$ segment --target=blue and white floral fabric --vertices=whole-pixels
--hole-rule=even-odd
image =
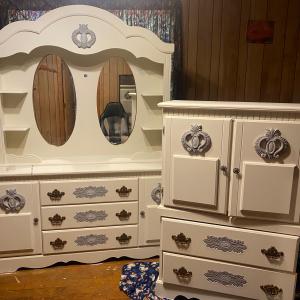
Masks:
[[[135,300],[168,300],[166,299],[162,299],[154,295],[154,291],[156,282],[159,272],[159,262],[137,262],[135,263],[131,263],[123,266],[121,278],[120,283],[120,289],[126,293],[130,299]]]

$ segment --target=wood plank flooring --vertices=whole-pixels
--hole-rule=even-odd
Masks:
[[[0,300],[47,300],[51,299],[56,300],[122,300],[130,299],[124,293],[119,290],[119,283],[122,266],[136,260],[116,260],[94,265],[75,264],[57,265],[48,268],[29,270],[21,270],[14,273],[6,274],[0,274]],[[157,261],[157,259],[150,259],[149,261]]]

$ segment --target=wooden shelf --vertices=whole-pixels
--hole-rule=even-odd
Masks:
[[[4,126],[3,129],[3,131],[7,133],[12,132],[24,132],[24,133],[28,131],[29,131],[30,127],[24,126]]]
[[[0,95],[3,94],[15,94],[19,95],[23,94],[27,94],[27,91],[21,90],[0,90]]]

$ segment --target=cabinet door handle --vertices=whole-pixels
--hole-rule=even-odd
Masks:
[[[176,245],[180,248],[187,248],[189,247],[191,242],[191,238],[187,238],[183,233],[181,233],[177,235],[172,235],[172,239],[175,241]]]
[[[263,285],[259,287],[264,291],[264,292],[266,295],[271,296],[276,296],[282,293],[283,291],[282,289],[277,287],[278,286],[270,285]]]
[[[267,249],[261,249],[261,253],[265,255],[267,258],[272,259],[279,259],[284,256],[284,253],[282,252],[280,252],[273,246],[271,247],[270,248],[266,250]]]
[[[124,233],[120,236],[116,237],[116,240],[118,240],[120,244],[128,244],[130,241],[132,237],[131,236],[127,236],[127,235],[128,234]]]
[[[38,225],[39,221],[39,218],[35,217],[33,220],[33,224],[36,225]]]
[[[220,168],[221,171],[225,173],[227,173],[227,167],[225,165],[221,165]]]
[[[116,189],[116,191],[119,195],[121,197],[128,197],[131,192],[132,192],[132,189],[129,188],[129,190],[126,186],[122,186],[120,189]]]
[[[119,219],[121,221],[129,220],[130,216],[131,216],[131,212],[127,212],[127,211],[123,209],[120,213],[116,213],[116,215]]]
[[[47,194],[51,201],[57,201],[61,200],[61,198],[66,194],[63,192],[58,191],[60,190],[55,189],[51,192],[48,192]]]
[[[67,241],[64,241],[59,238],[58,237],[55,241],[51,241],[50,244],[53,248],[55,250],[60,250],[64,248],[64,247],[67,243]]]
[[[53,225],[62,225],[62,222],[67,218],[63,216],[58,215],[60,214],[56,214],[52,217],[49,217],[48,219],[51,223]]]
[[[182,267],[178,269],[173,269],[173,271],[179,279],[184,280],[190,280],[192,277],[192,272],[187,270],[185,267]]]
[[[241,174],[240,173],[240,169],[238,168],[233,168],[233,173],[237,175]]]

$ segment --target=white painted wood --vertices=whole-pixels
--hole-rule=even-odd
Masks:
[[[7,213],[3,210],[0,209],[0,234],[1,238],[0,249],[0,257],[10,256],[29,255],[38,254],[42,252],[40,209],[38,194],[38,183],[34,181],[32,182],[0,182],[0,197],[7,195],[7,190],[14,190],[25,199],[25,206],[17,213]],[[38,219],[37,225],[34,225],[34,218]]]
[[[41,214],[42,212],[42,230],[51,230],[64,229],[88,227],[119,225],[138,224],[138,202],[123,202],[121,203],[99,204],[71,205],[42,207]],[[53,224],[53,217],[57,214],[64,219],[61,224]],[[131,215],[127,218],[120,218],[116,215],[124,210]],[[81,218],[82,214],[85,214],[85,219]],[[95,214],[98,214],[99,218],[95,218]]]
[[[76,204],[101,203],[108,202],[133,201],[138,200],[138,177],[133,177],[131,178],[120,178],[83,180],[64,180],[42,181],[40,183],[40,189],[41,205],[53,205]],[[56,189],[65,194],[61,198],[61,200],[51,200],[47,193],[54,191]],[[123,197],[116,191],[124,186],[132,191],[127,195]],[[99,194],[95,194],[95,187],[101,190]],[[80,193],[80,189],[88,189],[88,192],[82,192],[82,196]]]
[[[178,110],[180,109],[199,110],[197,111],[207,110],[222,111],[230,115],[231,111],[244,111],[249,112],[258,111],[273,112],[271,111],[282,112],[291,112],[300,113],[300,105],[295,103],[289,103],[251,102],[240,102],[232,101],[234,102],[224,101],[198,101],[178,100],[175,101],[168,101],[160,103],[158,107],[166,108],[170,108]]]
[[[211,291],[217,292],[223,294],[233,295],[243,297],[245,296],[251,299],[269,299],[263,291],[262,292],[261,286],[272,284],[283,290],[280,299],[285,300],[290,300],[294,299],[294,291],[296,280],[296,274],[290,274],[271,271],[236,265],[216,261],[197,258],[168,253],[163,253],[163,274],[164,282],[189,287],[196,288],[200,290]],[[222,284],[218,282],[209,281],[205,275],[207,272],[227,272],[235,276],[241,276],[239,279],[244,282],[239,286],[235,286],[232,284]],[[176,269],[180,269],[181,267],[185,267],[187,271],[192,272],[191,280],[179,280],[173,270]],[[202,294],[199,291],[199,296]],[[224,274],[223,278],[227,276]],[[238,279],[235,280],[236,283]]]
[[[160,238],[160,212],[158,208],[158,204],[153,200],[152,195],[153,190],[161,186],[161,176],[144,176],[139,178],[139,239],[139,245],[152,245],[159,244]]]
[[[162,251],[177,253],[184,255],[200,257],[258,267],[292,272],[296,272],[299,238],[298,236],[286,235],[230,227],[173,219],[163,218],[162,223]],[[262,253],[263,249],[267,250],[274,246],[278,251],[284,253],[283,257],[276,259],[269,259],[266,255]],[[185,237],[191,239],[191,242],[183,246],[175,242],[173,236],[177,237],[180,233],[184,233]],[[212,240],[216,241],[216,239],[224,239],[213,243]]]
[[[10,126],[4,125],[3,130],[5,132],[23,132],[25,133],[30,130],[30,127],[22,126]]]
[[[159,250],[157,246],[138,248],[123,248],[121,252],[119,249],[106,249],[105,251],[99,250],[101,251],[80,252],[72,253],[61,253],[58,255],[45,255],[47,256],[40,255],[24,256],[9,258],[0,258],[0,273],[11,272],[15,272],[19,268],[23,267],[30,268],[41,268],[45,267],[50,266],[58,262],[64,262],[77,261],[83,263],[98,263],[112,257],[119,258],[124,256],[135,259],[143,259],[151,257],[158,255]]]
[[[138,240],[138,229],[136,225],[126,225],[122,226],[102,227],[79,229],[60,230],[50,231],[43,231],[43,252],[47,254],[89,251],[108,249],[119,248],[117,249],[132,247],[136,247]],[[77,245],[76,240],[80,237],[87,237],[91,235],[95,236],[100,235],[107,239],[104,243],[100,244],[100,243],[93,245],[83,244],[85,245]],[[58,238],[66,242],[66,243],[62,249],[55,249],[50,243],[55,241]],[[116,238],[124,234],[131,237],[128,243],[121,244]]]
[[[292,190],[296,165],[290,164],[281,165],[275,164],[256,163],[250,162],[244,162],[242,170],[243,177],[241,186],[240,205],[240,210],[247,212],[282,214],[287,215],[290,213],[292,201]]]
[[[207,211],[212,211],[224,214],[227,210],[227,199],[228,179],[227,172],[220,171],[220,166],[224,166],[229,169],[229,161],[228,157],[229,143],[231,121],[223,119],[192,118],[186,119],[179,117],[173,117],[170,125],[170,154],[172,158],[165,167],[170,170],[169,192],[169,196],[165,197],[164,205]],[[183,134],[191,129],[191,125],[202,125],[203,131],[210,135],[212,145],[204,155],[191,155],[183,148],[181,140]]]

